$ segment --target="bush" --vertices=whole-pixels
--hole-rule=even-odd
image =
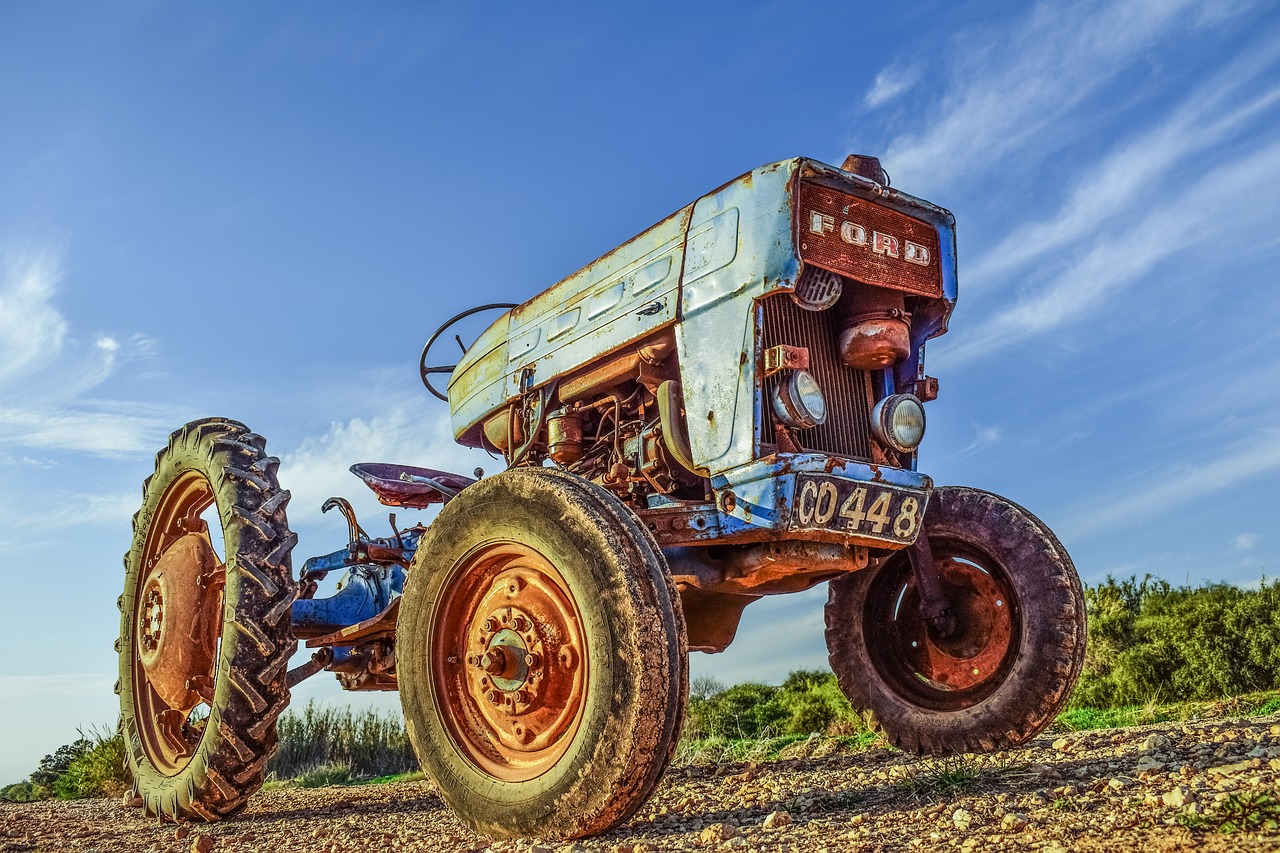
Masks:
[[[322,768],[342,767],[354,778],[369,778],[418,770],[419,766],[400,715],[369,710],[357,713],[348,708],[321,708],[311,701],[298,713],[288,711],[278,719],[279,750],[268,763],[267,772],[280,779],[291,779]]]
[[[1134,577],[1118,582],[1111,578],[1085,591],[1089,622],[1088,648],[1084,670],[1071,702],[1073,707],[1107,708],[1164,701],[1217,699],[1280,687],[1280,584],[1263,582],[1258,589],[1248,590],[1220,583],[1197,587],[1173,587],[1167,582],[1146,576],[1140,583]]]
[[[39,785],[28,780],[10,785],[0,789],[0,800],[17,803],[31,802],[51,798],[52,792],[49,788]]]
[[[754,740],[777,737],[803,736],[813,733],[847,734],[864,728],[861,720],[841,692],[832,673],[819,671],[796,671],[777,687],[756,683],[743,684],[713,692],[704,684],[696,691],[692,691],[683,736],[686,740]]]
[[[96,735],[92,745],[75,757],[53,783],[52,788],[58,799],[78,799],[102,796],[120,797],[131,779],[124,767],[124,749],[122,735],[115,734],[110,736]]]

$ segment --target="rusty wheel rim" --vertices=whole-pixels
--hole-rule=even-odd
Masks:
[[[207,524],[199,516],[216,503],[213,488],[203,475],[189,471],[167,486],[148,524],[136,587],[131,646],[132,689],[140,742],[152,765],[164,775],[173,775],[189,763],[202,736],[215,685],[217,659],[220,645],[225,567],[213,547]]]
[[[484,544],[460,560],[438,603],[431,644],[433,686],[444,725],[458,751],[477,768],[495,778],[511,782],[529,781],[552,768],[565,754],[582,720],[589,674],[586,637],[579,608],[562,574],[539,552],[518,542]]]
[[[877,670],[897,691],[915,703],[936,710],[959,710],[973,705],[990,695],[1005,680],[1017,655],[1020,632],[1020,609],[1007,571],[998,561],[965,543],[931,538],[930,542],[943,586],[958,622],[955,634],[945,639],[934,636],[919,613],[919,596],[908,558],[899,554],[886,563],[871,584],[864,614],[864,635],[868,638],[869,654]]]

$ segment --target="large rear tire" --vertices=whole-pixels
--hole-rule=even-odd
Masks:
[[[285,668],[297,645],[292,633],[290,612],[295,593],[289,554],[296,538],[289,530],[284,510],[290,494],[280,489],[275,476],[278,460],[265,454],[265,440],[236,421],[205,418],[178,429],[156,457],[156,472],[144,482],[142,507],[134,517],[132,546],[125,555],[125,587],[118,603],[121,613],[118,688],[127,764],[147,811],[164,819],[217,820],[238,811],[262,784],[265,764],[277,747],[275,720],[289,701]],[[214,506],[224,553],[220,555],[202,514]]]
[[[948,487],[935,490],[926,514],[925,527],[941,581],[959,625],[948,639],[936,636],[921,617],[917,587],[906,552],[898,552],[876,569],[866,569],[830,581],[825,617],[829,659],[841,688],[855,708],[870,712],[873,724],[895,745],[912,753],[937,755],[1005,749],[1026,741],[1049,724],[1067,701],[1085,659],[1086,617],[1082,589],[1071,559],[1051,531],[1028,511],[998,496],[970,488]]]
[[[506,471],[467,488],[440,513],[419,545],[407,583],[397,629],[397,669],[406,724],[417,755],[457,815],[474,830],[491,837],[574,838],[600,833],[628,819],[649,797],[670,760],[687,700],[687,641],[681,609],[664,559],[653,537],[613,495],[582,479],[554,469],[523,468]]]

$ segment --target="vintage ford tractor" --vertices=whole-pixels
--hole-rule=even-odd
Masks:
[[[144,486],[119,603],[121,725],[136,790],[148,811],[169,819],[215,820],[235,813],[261,784],[291,686],[325,669],[350,690],[398,690],[416,754],[460,819],[485,835],[568,838],[600,833],[630,817],[650,795],[670,760],[688,698],[688,651],[720,652],[733,640],[744,607],[761,597],[829,583],[825,642],[842,690],[899,748],[924,755],[1000,749],[1018,744],[1047,726],[1068,697],[1085,655],[1085,612],[1079,580],[1067,552],[1043,522],[1007,499],[966,487],[937,487],[915,464],[936,382],[923,372],[925,342],[943,333],[956,298],[954,219],[947,211],[890,187],[876,159],[851,156],[841,169],[799,158],[758,168],[712,192],[523,304],[475,308],[502,311],[452,366],[436,364],[432,348],[457,318],[439,329],[422,352],[421,379],[449,408],[457,441],[503,455],[507,470],[474,478],[408,465],[362,463],[351,469],[391,507],[443,506],[434,521],[370,537],[341,497],[324,503],[346,515],[350,541],[336,552],[307,559],[294,577],[284,492],[263,438],[236,421],[210,417],[175,431]],[[332,572],[342,575],[332,597],[316,598],[318,583]],[[315,651],[308,662],[289,670],[299,639]],[[448,373],[447,396],[431,383]]]

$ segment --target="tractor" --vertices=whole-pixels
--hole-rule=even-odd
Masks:
[[[850,156],[840,168],[802,157],[756,168],[704,196],[524,303],[480,306],[450,319],[427,341],[418,368],[426,389],[447,403],[456,441],[503,456],[504,471],[467,476],[414,465],[368,462],[350,468],[389,508],[441,508],[432,520],[371,537],[342,497],[324,502],[347,517],[348,543],[294,567],[285,491],[263,438],[238,421],[214,417],[185,424],[156,456],[126,555],[119,652],[120,724],[136,800],[162,819],[216,821],[244,808],[277,745],[276,721],[299,681],[327,670],[348,690],[397,690],[415,754],[459,819],[484,836],[566,839],[600,834],[628,819],[650,796],[671,760],[688,700],[688,654],[723,651],[735,637],[744,608],[762,597],[827,585],[825,644],[842,692],[898,748],[925,756],[1008,749],[1042,731],[1066,702],[1085,658],[1085,605],[1073,561],[1048,527],[1017,503],[970,487],[937,486],[916,468],[928,404],[939,384],[923,370],[926,341],[944,333],[957,296],[954,216],[891,186],[876,157]],[[465,319],[484,328],[453,362],[434,354],[450,329]],[[333,595],[316,597],[322,580],[338,577]],[[290,669],[300,640],[312,656]]]

